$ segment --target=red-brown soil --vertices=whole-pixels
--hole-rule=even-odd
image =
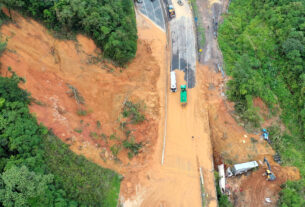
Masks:
[[[20,76],[25,78],[26,83],[19,86],[28,90],[36,101],[30,105],[31,112],[36,116],[37,120],[52,130],[60,139],[71,145],[71,149],[77,153],[82,154],[106,167],[110,167],[124,174],[124,170],[119,166],[129,164],[144,165],[146,159],[150,156],[158,136],[158,121],[160,114],[160,104],[157,89],[157,83],[162,65],[162,59],[156,50],[152,51],[151,45],[165,42],[165,37],[155,31],[156,40],[139,38],[136,58],[125,68],[115,67],[106,60],[96,61],[100,54],[93,41],[79,34],[76,41],[58,40],[51,36],[48,30],[35,21],[23,18],[16,14],[14,16],[15,23],[2,26],[1,31],[3,38],[8,38],[7,50],[1,58],[1,75],[8,75],[7,69],[8,65]],[[120,164],[114,163],[109,147],[117,143],[117,140],[104,139],[91,135],[95,133],[99,135],[103,133],[108,136],[114,134],[122,140],[125,138],[119,126],[123,104],[127,100],[143,103],[146,120],[141,124],[129,126],[136,141],[145,143],[141,154],[132,160],[128,160],[125,149],[119,155],[119,159],[123,162]],[[68,83],[78,90],[85,100],[85,104],[78,104],[73,96],[69,94]],[[78,115],[79,109],[86,110],[87,115],[83,116]],[[101,122],[101,127],[97,127],[97,121]],[[81,133],[74,131],[80,129]]]

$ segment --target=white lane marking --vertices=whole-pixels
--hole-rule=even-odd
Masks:
[[[145,10],[147,17],[149,17],[148,14],[146,7],[145,1],[147,0],[143,0]]]
[[[156,19],[157,21],[157,19],[154,6],[152,2],[151,2],[153,9],[154,17],[154,21],[157,22]]]
[[[187,41],[188,37],[187,39],[188,35],[188,30],[185,26],[186,34],[186,40],[185,44],[186,52],[186,65],[187,63],[186,68],[187,72],[186,70],[186,75],[187,89],[188,87],[188,68],[189,70],[188,65],[188,46]],[[187,19],[185,19],[184,23],[187,25]]]
[[[180,53],[178,49],[178,65],[179,71],[181,69],[180,66]]]

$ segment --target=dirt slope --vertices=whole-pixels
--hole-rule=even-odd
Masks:
[[[125,175],[127,165],[132,166],[141,166],[145,164],[144,160],[148,159],[151,153],[158,134],[158,123],[160,112],[160,105],[157,84],[164,61],[160,45],[165,45],[165,35],[157,30],[150,29],[150,39],[140,38],[138,42],[138,51],[134,60],[128,65],[126,69],[115,67],[105,60],[100,59],[100,54],[93,41],[81,35],[77,35],[77,41],[58,40],[52,37],[46,29],[38,23],[30,19],[21,18],[16,14],[14,18],[17,23],[5,25],[1,28],[2,35],[8,38],[8,45],[6,51],[1,58],[2,65],[1,70],[1,75],[7,75],[7,67],[11,66],[18,75],[26,79],[26,83],[20,86],[29,91],[36,100],[30,107],[31,112],[36,116],[39,122],[43,122],[47,127],[52,129],[57,136],[70,145],[72,150],[85,156],[106,167],[110,167]],[[132,133],[136,140],[145,142],[145,146],[141,155],[131,161],[127,157],[125,150],[118,155],[122,163],[114,163],[109,147],[117,141],[93,137],[92,133],[109,135],[115,134],[122,139],[124,138],[119,126],[119,119],[123,103],[127,99],[144,102],[146,106],[145,113],[147,120],[142,124],[133,126]],[[76,88],[85,100],[85,104],[77,104],[76,100],[68,94],[69,90],[67,83]],[[78,115],[79,109],[86,110],[87,115],[83,116]],[[96,121],[101,121],[101,128],[97,127]],[[81,133],[75,132],[80,129]],[[150,46],[154,47],[153,51]]]

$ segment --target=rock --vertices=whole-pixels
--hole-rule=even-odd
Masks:
[[[109,156],[109,154],[106,150],[104,154],[107,159]]]

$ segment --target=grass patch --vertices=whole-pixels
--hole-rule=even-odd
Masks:
[[[97,129],[100,129],[101,127],[101,122],[99,121],[97,121],[96,124]]]
[[[75,128],[74,131],[80,134],[82,133],[83,129],[79,128]]]
[[[196,24],[198,40],[198,49],[203,48],[205,44],[205,30],[203,26],[202,20],[199,14],[199,12],[196,0],[190,0],[194,17],[197,18],[197,22],[195,22]]]
[[[112,153],[115,158],[115,159],[119,159],[117,157],[121,149],[121,145],[119,144],[115,144],[111,146],[110,149]]]
[[[85,116],[89,113],[85,110],[83,109],[78,109],[77,111],[77,115],[81,116]]]
[[[97,133],[95,132],[90,132],[89,136],[95,139],[98,139],[99,137]]]

